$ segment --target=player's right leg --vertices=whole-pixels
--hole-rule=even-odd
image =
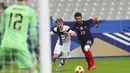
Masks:
[[[13,57],[12,50],[7,48],[0,48],[0,69],[2,69],[4,65],[11,65],[11,60],[13,60]]]
[[[60,65],[57,67],[56,71],[59,71],[61,67],[62,67],[66,64],[67,60],[70,56],[70,44],[63,44],[63,46],[62,51],[61,56],[62,54],[61,59],[62,57]]]
[[[93,44],[94,40],[92,39],[88,39],[85,46],[84,45],[84,50],[85,50],[87,55],[89,59],[91,64],[91,68],[93,69],[97,68],[96,67],[92,54],[93,53],[89,50]]]
[[[23,50],[16,50],[15,53],[16,51],[15,57],[15,61],[19,67],[20,68],[27,69],[28,71],[28,73],[38,73],[37,68],[36,70],[36,66],[35,62],[37,61],[34,61],[33,57],[32,57],[30,52],[29,52],[27,48]]]
[[[56,68],[56,71],[59,71],[62,66],[64,66],[67,61],[67,58],[62,58],[61,61],[60,65]]]
[[[87,55],[85,50],[84,49],[85,44],[81,44],[81,47],[83,52],[85,56],[85,58],[88,64],[88,68],[87,71],[89,72],[91,69],[91,63]]]
[[[90,71],[92,69],[90,68],[95,69],[96,68],[92,55],[91,51],[88,49],[90,49],[92,44],[93,44],[93,40],[87,40],[86,43],[81,44],[82,50],[84,52],[86,60],[88,63],[88,67],[87,71]]]
[[[62,46],[57,43],[55,47],[52,59],[53,64],[57,63],[56,62],[57,57],[58,59],[60,52],[61,54],[61,51],[62,47],[61,49]]]

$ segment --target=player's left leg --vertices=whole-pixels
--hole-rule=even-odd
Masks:
[[[54,53],[52,59],[53,65],[56,64],[56,60],[59,56],[59,54],[58,53]]]

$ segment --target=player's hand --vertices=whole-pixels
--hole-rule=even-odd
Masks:
[[[66,33],[67,37],[71,36],[72,35],[68,32],[64,32],[65,35]]]
[[[99,24],[99,21],[94,22],[97,24],[93,27],[98,28]]]
[[[94,16],[92,17],[93,21],[97,24],[93,27],[97,28],[99,25],[99,21],[97,17]]]
[[[98,21],[98,18],[95,16],[90,17],[94,20],[92,21]]]

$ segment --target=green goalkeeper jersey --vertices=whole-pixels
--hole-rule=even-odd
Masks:
[[[9,7],[4,11],[4,13],[2,15],[2,20],[0,26],[0,31],[1,35],[3,35],[1,46],[4,47],[19,49],[24,49],[25,47],[25,50],[28,46],[27,43],[28,31],[30,28],[30,36],[33,46],[36,46],[37,42],[37,29],[36,31],[37,23],[37,17],[35,11],[29,7],[24,5],[13,5]]]

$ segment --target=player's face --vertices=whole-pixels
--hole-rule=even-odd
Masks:
[[[82,16],[78,16],[74,19],[80,24],[82,24],[83,20],[82,21]]]
[[[63,28],[63,22],[61,21],[59,22],[57,22],[57,26],[61,31]]]

